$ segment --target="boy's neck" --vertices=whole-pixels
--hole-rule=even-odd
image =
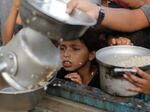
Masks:
[[[94,75],[96,70],[94,66],[91,66],[91,64],[87,64],[85,67],[81,68],[78,72],[82,80],[82,84],[88,85],[91,81]]]

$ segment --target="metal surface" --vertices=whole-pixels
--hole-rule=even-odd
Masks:
[[[94,20],[89,16],[85,13],[80,10],[76,9],[75,9],[71,15],[71,16],[65,12],[67,12],[67,11],[66,7],[67,9],[66,3],[69,1],[67,0],[28,0],[26,1],[38,10],[45,14],[49,17],[53,18],[59,21],[67,24],[78,25],[90,26],[95,24],[95,20]]]
[[[17,66],[18,68],[17,64],[17,60],[16,55],[12,52],[1,52],[0,50],[0,63],[5,63],[6,65],[5,70],[2,71],[5,72],[6,72],[11,75],[15,75],[17,71]]]
[[[77,9],[75,9],[71,15],[68,15],[66,12],[66,1],[64,0],[47,0],[43,1],[39,0],[22,0],[21,5],[20,13],[23,23],[28,26],[42,33],[48,37],[48,38],[58,40],[62,38],[67,40],[80,37],[85,32],[88,27],[94,25],[96,22],[96,20],[91,18],[85,13]]]
[[[4,58],[1,58],[3,61],[8,62],[7,59],[8,56],[8,60],[14,60],[13,56],[11,55],[10,57],[10,52],[14,54],[15,54],[16,59],[17,61],[17,65],[15,63],[11,63],[15,61],[9,61],[9,65],[10,64],[4,73],[2,73],[3,78],[13,87],[19,90],[30,89],[34,88],[38,86],[45,86],[45,83],[49,80],[53,78],[56,74],[57,69],[59,69],[60,65],[59,49],[54,46],[55,45],[51,43],[51,41],[39,33],[29,28],[24,28],[26,29],[22,29],[7,45],[2,47],[0,51],[2,54],[6,54],[9,55]],[[17,70],[16,71],[16,66],[17,66]],[[13,67],[14,65],[14,69]]]
[[[122,46],[114,46],[108,47],[101,49],[96,53],[96,57],[100,65],[100,85],[103,90],[108,93],[113,95],[124,96],[133,96],[139,94],[136,92],[132,92],[127,90],[128,87],[136,87],[133,84],[128,81],[124,79],[122,75],[125,73],[123,72],[114,72],[114,69],[120,69],[124,68],[129,69],[129,67],[119,66],[119,62],[123,61],[121,60],[126,60],[130,58],[130,57],[137,56],[150,56],[150,50],[145,48],[134,46],[129,46],[126,45]],[[143,69],[146,71],[150,70],[147,68],[148,69]],[[131,70],[131,65],[130,68]]]
[[[58,79],[54,79],[56,80],[52,83],[51,84],[48,89],[47,92],[50,96],[55,96],[65,98],[70,100],[76,102],[84,104],[91,106],[92,106],[101,110],[104,110],[110,112],[149,112],[150,110],[150,102],[140,99],[133,97],[118,97],[110,95],[105,93],[101,90],[96,88],[88,87],[89,86],[80,85],[70,82]]]
[[[136,69],[128,68],[116,68],[115,67],[114,72],[127,72],[136,73],[138,71]]]
[[[27,111],[35,107],[43,97],[45,94],[45,92],[43,88],[38,88],[30,90],[22,91],[18,91],[13,88],[9,86],[8,86],[4,88],[1,88],[0,93],[0,111],[3,112],[8,112],[6,111],[14,112],[18,112]]]
[[[119,66],[119,63],[117,63],[123,61],[121,60],[126,60],[130,58],[130,57],[137,56],[150,56],[150,50],[145,48],[136,46],[124,45],[117,45],[119,46],[114,46],[106,47],[102,49],[100,49],[97,53],[96,57],[101,64],[104,64],[104,66],[118,67],[122,67],[124,66]],[[130,65],[129,67],[131,67]]]

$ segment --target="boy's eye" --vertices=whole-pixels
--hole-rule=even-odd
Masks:
[[[80,50],[80,48],[72,48],[76,51]]]
[[[62,52],[65,48],[64,47],[60,47],[60,49]]]

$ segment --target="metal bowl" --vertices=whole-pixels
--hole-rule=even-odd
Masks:
[[[1,83],[3,82],[3,86],[0,86],[0,111],[3,112],[20,112],[29,110],[35,107],[38,102],[42,99],[46,92],[45,92],[43,88],[37,88],[29,90],[22,91],[18,91],[15,89],[5,84],[4,80],[2,80],[2,78],[0,79]]]
[[[131,87],[135,87],[133,84],[123,78],[123,76],[124,70],[128,70],[132,69],[133,66],[128,65],[127,67],[125,66],[120,66],[119,62],[120,63],[125,60],[127,60],[131,57],[138,56],[148,56],[150,59],[150,50],[142,47],[132,46],[125,45],[122,45],[118,46],[112,46],[101,49],[96,53],[96,57],[99,63],[100,67],[100,87],[106,92],[113,95],[124,96],[133,96],[139,94],[136,92],[132,92],[127,90],[126,88]],[[150,70],[149,66],[150,64],[141,66],[136,66],[141,68],[147,72],[149,72]],[[123,71],[116,72],[115,70],[119,70],[119,69]],[[150,61],[150,60],[148,60],[146,61]],[[134,72],[133,74],[135,74]]]
[[[59,40],[61,38],[66,39],[66,40],[80,37],[86,30],[88,28],[96,23],[96,20],[92,18],[82,11],[77,9],[75,9],[71,15],[67,14],[66,11],[66,6],[67,0],[22,0],[21,2],[21,6],[20,13],[22,20],[25,25],[29,26],[34,29],[42,33],[51,39]]]

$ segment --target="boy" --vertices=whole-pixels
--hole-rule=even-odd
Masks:
[[[77,39],[73,40],[64,40],[64,41],[60,43],[60,54],[62,62],[63,68],[59,71],[58,72],[57,77],[63,79],[67,80],[68,79],[79,84],[82,84],[99,88],[99,75],[98,68],[95,57],[96,57],[96,50],[100,49],[99,48],[99,42],[98,38],[99,34],[96,33],[91,30],[88,30],[83,36]]]

